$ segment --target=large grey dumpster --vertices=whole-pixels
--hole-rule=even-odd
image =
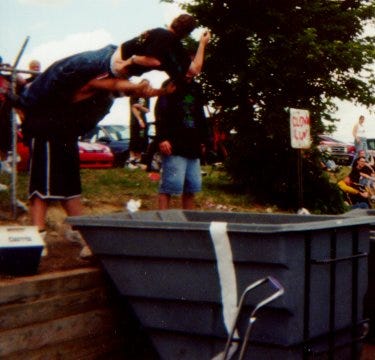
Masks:
[[[370,331],[368,335],[368,339],[373,342],[375,342],[375,220],[370,226],[370,247],[368,261],[368,290],[365,297],[364,308],[364,312],[366,317],[370,318]],[[367,210],[359,209],[355,209],[345,214],[345,216],[355,217],[371,216],[375,216],[375,209]]]
[[[184,211],[145,211],[132,214],[122,213],[93,217],[75,217],[67,220],[80,231],[94,252],[99,258],[120,292],[131,305],[139,320],[149,333],[157,351],[163,359],[210,359],[223,349],[235,303],[248,284],[266,276],[273,276],[285,287],[285,294],[261,312],[252,332],[249,352],[258,351],[255,359],[270,358],[271,348],[277,358],[290,359],[300,359],[303,352],[311,352],[308,344],[319,338],[333,338],[337,332],[348,330],[352,335],[363,320],[363,300],[367,286],[367,255],[369,247],[369,224],[373,218],[369,216],[357,217],[299,215]],[[263,288],[252,297],[247,305],[249,309],[267,294]],[[238,329],[241,334],[247,320],[246,316],[250,311],[244,310]]]

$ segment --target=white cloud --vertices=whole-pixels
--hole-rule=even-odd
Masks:
[[[71,0],[18,0],[19,3],[23,5],[36,5],[43,6],[47,5],[52,6],[58,5],[58,6],[67,4],[71,2]]]
[[[43,70],[55,61],[82,51],[97,49],[108,44],[113,43],[113,39],[110,33],[102,29],[91,32],[71,34],[62,39],[45,43],[39,46],[35,47],[29,52],[25,54],[20,63],[20,68],[27,68],[30,60],[35,59],[40,60]]]
[[[34,48],[29,52],[25,53],[21,60],[19,68],[24,69],[28,69],[28,64],[32,59],[36,59],[40,61],[42,66],[42,71],[44,70],[55,61],[82,51],[97,49],[114,42],[111,34],[104,30],[97,30],[92,32],[71,34],[59,40],[48,42]],[[129,118],[129,97],[116,100],[109,114],[103,120],[104,123],[113,123],[128,124]],[[153,71],[145,74],[142,78],[148,79],[153,87],[158,88],[168,76],[163,72]],[[153,108],[156,99],[151,99],[151,110],[148,117],[150,121],[153,121]],[[140,79],[135,77],[131,80],[137,83]]]
[[[103,124],[115,124],[128,125],[129,123],[130,110],[129,103],[129,98],[125,97],[123,98],[116,99],[116,100],[110,111],[110,113],[100,122]]]
[[[174,18],[183,13],[185,12],[181,10],[181,9],[177,4],[173,3],[174,4],[164,4],[164,12],[163,10],[164,17],[166,24],[170,24]]]
[[[124,0],[111,0],[110,2],[112,6],[117,7],[121,5],[123,1]]]
[[[123,97],[116,100],[112,107],[110,113],[100,122],[106,124],[116,124],[129,125],[130,116],[129,97]],[[143,75],[142,78],[148,79],[151,85],[155,88],[159,88],[164,80],[168,77],[166,73],[158,71],[152,71]],[[155,97],[150,99],[150,111],[147,115],[147,121],[152,122],[154,121],[154,109],[155,103],[157,98]],[[132,81],[136,82],[140,81],[140,78],[133,77]]]

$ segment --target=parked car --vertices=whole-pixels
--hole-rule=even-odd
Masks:
[[[114,157],[109,147],[105,145],[101,144],[93,144],[80,141],[78,142],[79,150],[80,164],[80,168],[109,168],[113,167]],[[19,133],[18,136],[17,151],[19,159],[17,166],[17,171],[27,171],[29,166],[29,149],[22,141],[22,133]]]
[[[107,145],[111,150],[114,155],[114,166],[124,166],[125,163],[129,155],[129,147],[130,139],[129,132],[127,127],[123,125],[97,125],[94,129],[90,131],[81,137],[81,140],[86,141],[92,143],[97,143]]]
[[[26,171],[28,171],[29,165],[29,148],[24,144],[23,139],[23,135],[19,130],[17,133],[17,156],[18,154],[17,170],[21,172]]]
[[[371,155],[375,158],[375,138],[367,138],[367,141],[368,151],[370,154]]]
[[[109,147],[105,145],[97,143],[91,143],[80,141],[78,142],[79,150],[80,164],[80,168],[109,168],[113,167],[114,161],[114,156]]]
[[[331,159],[335,161],[336,164],[343,165],[351,165],[352,161],[355,156],[355,146],[352,144],[337,140],[329,136],[321,134],[319,137],[320,141],[318,147],[320,151],[325,153],[329,155]]]

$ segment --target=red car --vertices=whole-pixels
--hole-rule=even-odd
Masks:
[[[80,165],[81,168],[109,168],[113,167],[114,160],[114,156],[108,146],[96,143],[94,144],[79,141],[78,144],[79,147]],[[19,160],[17,166],[18,171],[27,171],[29,162],[29,149],[22,141],[22,133],[19,132],[18,134],[17,153],[18,151]]]
[[[24,144],[23,140],[23,136],[21,132],[18,132],[17,149],[17,153],[19,157],[19,160],[17,164],[17,170],[20,171],[26,171],[28,170],[29,160],[29,148]]]
[[[79,141],[78,143],[79,147],[80,165],[81,168],[109,168],[113,167],[114,160],[114,156],[109,147],[103,144],[95,143],[83,142]]]

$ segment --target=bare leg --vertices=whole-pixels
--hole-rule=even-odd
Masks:
[[[44,243],[44,247],[41,256],[48,256],[48,251],[47,244],[45,240],[46,234],[46,217],[48,205],[47,201],[40,198],[34,195],[30,200],[30,213],[32,225],[37,226],[42,239]]]
[[[35,196],[31,198],[30,203],[30,212],[31,220],[33,225],[37,226],[39,231],[45,230],[45,225],[47,209],[48,205],[47,201],[44,200],[36,196]]]
[[[159,210],[164,210],[169,209],[170,203],[170,195],[168,194],[160,193],[158,197]]]
[[[80,233],[69,228],[65,232],[65,237],[68,241],[73,242],[79,243],[82,247],[80,254],[80,258],[89,258],[93,256],[93,255],[85,240],[81,237]],[[74,197],[76,198],[69,199],[63,202],[62,204],[68,216],[78,216],[83,214],[83,208],[80,197]]]
[[[62,204],[62,205],[66,212],[68,216],[78,216],[83,214],[83,209],[80,196],[63,201]]]
[[[183,193],[182,196],[182,208],[185,209],[193,209],[195,208],[194,199],[194,194],[188,193]]]

